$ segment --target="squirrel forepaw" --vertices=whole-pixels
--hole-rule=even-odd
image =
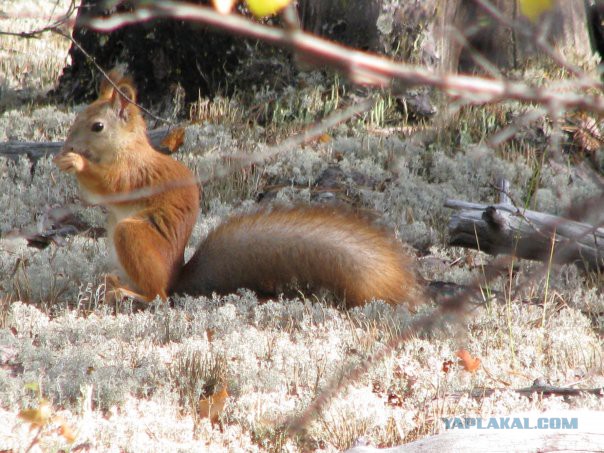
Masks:
[[[65,153],[61,153],[56,156],[53,161],[59,168],[61,170],[68,173],[77,173],[83,171],[85,166],[85,158],[79,154],[72,152],[67,152]]]

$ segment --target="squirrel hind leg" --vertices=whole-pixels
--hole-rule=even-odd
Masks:
[[[105,285],[106,289],[105,296],[105,302],[108,304],[113,305],[125,298],[133,299],[133,301],[141,306],[146,306],[155,298],[150,298],[135,291],[122,284],[118,276],[111,274],[105,275]]]
[[[164,301],[168,298],[167,292],[173,277],[174,264],[170,258],[172,254],[172,248],[167,240],[152,227],[149,223],[142,219],[130,218],[119,222],[115,227],[113,239],[118,259],[123,269],[141,293],[139,293],[122,286],[119,287],[125,296],[138,296],[149,303],[158,296]]]

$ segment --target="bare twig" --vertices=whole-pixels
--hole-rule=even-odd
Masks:
[[[456,98],[463,98],[470,102],[477,104],[493,103],[506,99],[557,107],[564,110],[577,108],[604,113],[604,98],[592,94],[571,92],[559,92],[543,87],[536,87],[517,82],[456,74],[439,74],[426,68],[399,63],[378,55],[352,49],[298,30],[286,30],[256,23],[244,17],[235,15],[222,15],[210,8],[187,3],[165,0],[143,5],[131,12],[115,14],[105,18],[82,18],[82,24],[99,31],[110,31],[126,25],[158,18],[175,18],[203,23],[209,26],[243,36],[262,40],[277,46],[292,48],[298,57],[306,61],[328,65],[344,72],[354,81],[376,86],[383,86],[394,78],[402,80],[411,85],[425,85],[435,87]]]
[[[28,38],[39,39],[41,35],[49,31],[53,32],[59,29],[64,25],[70,23],[72,20],[72,14],[76,11],[75,0],[72,0],[69,5],[68,10],[56,20],[50,24],[44,27],[40,28],[27,32],[14,32],[4,31],[0,30],[0,35],[15,36],[22,38]]]
[[[141,105],[136,102],[121,91],[117,85],[109,76],[105,70],[98,64],[93,56],[88,52],[69,34],[65,33],[58,29],[51,29],[51,31],[71,41],[73,45],[77,47],[84,55],[96,68],[112,87],[119,92],[126,101],[134,105],[151,117],[156,120],[172,125],[175,123],[167,119],[157,116]]]

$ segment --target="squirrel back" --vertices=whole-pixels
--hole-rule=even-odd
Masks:
[[[344,210],[332,207],[297,207],[287,208],[261,209],[255,212],[232,217],[209,234],[183,269],[172,292],[194,294],[229,293],[241,288],[253,289],[261,294],[275,294],[284,290],[287,284],[295,282],[303,287],[308,286],[312,289],[325,288],[333,291],[345,300],[347,306],[358,306],[373,298],[392,303],[412,303],[416,282],[409,260],[398,241],[384,230],[365,219]]]
[[[214,292],[229,293],[243,287],[253,289],[264,295],[277,293],[293,282],[313,288],[327,288],[344,298],[348,306],[356,306],[374,298],[393,303],[413,303],[416,280],[400,243],[391,235],[369,222],[346,211],[327,207],[306,207],[261,209],[255,212],[232,217],[209,234],[188,263],[184,264],[184,250],[193,228],[199,208],[199,190],[189,169],[172,158],[161,154],[152,148],[146,135],[146,125],[138,107],[134,104],[136,92],[131,80],[119,71],[111,71],[111,82],[101,84],[99,98],[77,116],[61,151],[54,160],[58,167],[76,177],[86,199],[106,206],[109,212],[107,231],[110,254],[128,281],[125,285],[117,277],[109,279],[114,297],[128,296],[147,302],[158,296],[165,301],[169,294],[210,295]]]

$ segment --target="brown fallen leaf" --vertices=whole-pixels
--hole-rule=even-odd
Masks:
[[[448,373],[450,369],[450,367],[455,363],[451,360],[447,360],[443,362],[442,366],[442,370],[444,373]]]
[[[199,402],[199,415],[203,418],[209,418],[212,424],[217,422],[224,409],[228,396],[226,383],[222,389],[205,399],[201,399]]]
[[[479,368],[481,363],[479,358],[473,358],[468,351],[464,349],[461,349],[456,352],[456,356],[460,359],[459,364],[463,366],[466,371],[473,373]]]
[[[73,430],[61,416],[57,416],[53,418],[53,423],[57,423],[59,425],[58,432],[68,443],[72,443],[76,440],[76,435]]]
[[[321,143],[327,143],[331,141],[332,139],[331,135],[327,134],[328,133],[324,133],[318,137],[318,141]]]
[[[216,332],[212,329],[206,329],[206,334],[208,342],[212,343],[215,333]]]
[[[52,413],[51,408],[50,402],[46,400],[41,400],[37,408],[24,409],[19,412],[18,417],[27,422],[31,424],[31,429],[40,428],[44,426],[50,422]]]

